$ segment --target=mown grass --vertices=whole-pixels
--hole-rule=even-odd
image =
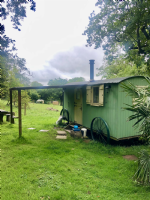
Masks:
[[[98,199],[105,200],[129,200],[133,199],[140,200],[150,200],[150,188],[139,185],[134,182],[132,178],[137,168],[137,162],[125,160],[122,156],[134,154],[133,155],[138,156],[138,152],[142,149],[149,149],[149,146],[132,146],[128,147],[118,146],[105,146],[99,143],[92,142],[86,143],[81,139],[74,139],[67,135],[67,140],[55,140],[57,128],[54,128],[54,124],[59,116],[59,112],[51,111],[47,110],[47,107],[53,107],[61,111],[61,106],[44,105],[40,104],[30,104],[30,107],[27,111],[27,116],[22,115],[22,119],[23,133],[22,138],[18,139],[18,131],[17,118],[16,120],[16,124],[13,125],[6,122],[4,116],[4,122],[1,126],[1,167],[2,171],[1,176],[1,198],[4,200],[36,200],[40,199],[63,200],[71,200],[86,199],[93,200]],[[7,102],[1,101],[0,103],[0,107],[7,110],[10,108],[4,105]],[[50,130],[47,132],[38,132],[42,129]],[[35,130],[28,130],[29,127],[36,128]],[[14,108],[16,115],[17,117],[17,108]]]

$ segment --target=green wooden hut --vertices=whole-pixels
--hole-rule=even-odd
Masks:
[[[82,82],[72,83],[65,85],[67,86],[64,90],[64,107],[69,113],[69,121],[83,126],[91,130],[93,139],[98,139],[96,138],[104,135],[107,139],[111,138],[116,140],[120,140],[127,139],[139,136],[138,129],[133,128],[134,121],[127,121],[128,116],[132,113],[121,108],[125,107],[125,104],[133,104],[133,99],[129,96],[128,96],[123,92],[121,87],[121,83],[129,81],[134,84],[138,86],[146,86],[147,82],[143,76],[134,76],[130,77],[118,78],[113,79],[99,80],[91,80],[86,82]]]
[[[127,139],[139,136],[138,129],[135,129],[132,127],[134,123],[133,121],[128,122],[127,119],[131,112],[123,110],[122,107],[125,107],[125,104],[132,104],[133,100],[130,96],[126,96],[125,92],[122,92],[121,83],[129,81],[134,84],[138,86],[146,86],[147,82],[143,76],[136,76],[120,78],[101,80],[94,80],[94,60],[90,60],[90,81],[70,83],[65,85],[48,86],[32,87],[22,87],[10,88],[10,103],[11,123],[13,123],[12,90],[18,90],[18,107],[19,129],[19,136],[23,135],[22,134],[22,129],[21,106],[21,90],[34,89],[63,88],[64,92],[64,97],[62,113],[63,113],[63,117],[67,118],[69,122],[73,122],[87,128],[91,130],[91,134],[94,139],[100,139],[108,142],[110,138],[117,140]]]

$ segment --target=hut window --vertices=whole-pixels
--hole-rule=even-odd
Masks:
[[[93,103],[99,103],[99,87],[94,87],[93,90]]]
[[[79,100],[80,100],[81,95],[80,90],[77,90],[76,93],[76,99]]]
[[[104,94],[104,85],[99,85],[101,86],[87,86],[86,89],[86,104],[90,104],[92,106],[103,106]]]

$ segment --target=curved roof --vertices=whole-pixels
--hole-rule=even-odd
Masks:
[[[87,85],[103,84],[117,83],[119,83],[125,80],[132,78],[139,77],[144,77],[142,76],[132,76],[128,77],[121,77],[112,79],[108,79],[100,80],[93,82],[89,82],[92,83]]]
[[[50,86],[46,86],[30,87],[20,87],[10,88],[10,90],[23,90],[30,89],[28,90],[33,89],[42,89],[57,88],[64,88],[73,87],[90,86],[94,85],[107,84],[117,84],[125,80],[132,78],[141,77],[145,77],[143,76],[131,76],[129,77],[123,77],[111,79],[98,80],[90,81],[78,82],[74,82],[63,85]]]
[[[123,81],[131,78],[140,77],[145,77],[143,76],[132,76],[128,77],[122,77],[111,79],[96,80],[92,81],[79,82],[75,82],[66,84],[66,86],[80,86],[87,85],[89,86],[101,84],[112,84],[110,83],[114,84],[119,83]]]

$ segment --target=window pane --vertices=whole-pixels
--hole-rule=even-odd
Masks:
[[[80,95],[81,97],[80,90],[77,90],[76,95],[76,99],[79,100],[80,100]]]
[[[99,87],[94,87],[93,90],[93,103],[99,103]]]

